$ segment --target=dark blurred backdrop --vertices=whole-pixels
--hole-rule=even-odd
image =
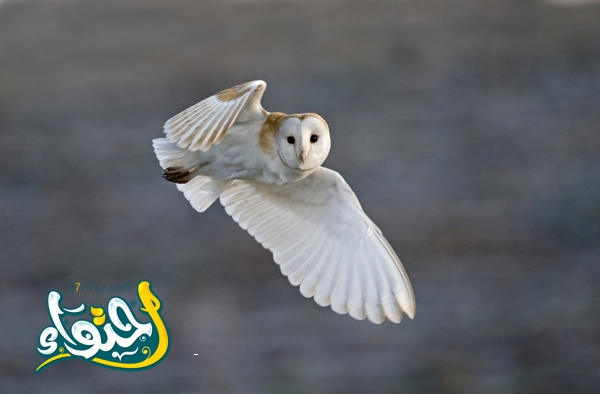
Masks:
[[[113,0],[15,1],[0,4],[0,392],[5,393],[537,393],[599,393],[600,386],[600,3],[566,7],[538,0],[272,1]],[[227,216],[218,202],[203,214],[197,214],[172,184],[165,182],[151,146],[168,118],[217,91],[255,78],[269,83],[262,105],[269,111],[320,113],[330,124],[333,146],[326,165],[343,175],[403,261],[414,286],[418,306],[415,320],[378,326],[321,308],[288,283],[269,253]],[[75,360],[59,362],[37,375],[32,371],[44,359],[35,352],[41,330],[49,324],[45,297],[53,288],[63,293],[66,307],[85,302],[104,304],[111,295],[70,293],[69,283],[134,284],[148,278],[163,302],[163,314],[171,334],[171,352],[161,364],[146,371],[126,373]],[[119,296],[136,298],[134,291]]]

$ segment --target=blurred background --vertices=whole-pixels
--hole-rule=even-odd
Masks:
[[[241,1],[141,0],[11,0],[0,3],[0,366],[0,393],[497,393],[599,393],[600,384],[600,2],[563,0]],[[337,314],[305,298],[281,274],[271,256],[215,204],[205,214],[196,213],[175,186],[163,180],[151,144],[168,118],[217,91],[256,78],[269,83],[262,105],[268,110],[291,113],[318,112],[329,122],[333,147],[325,166],[340,171],[397,252],[412,280],[418,306],[415,320],[378,325]],[[50,324],[45,300],[50,290],[60,290],[67,308],[85,302],[104,305],[113,294],[136,300],[135,285],[147,278],[164,304],[162,313],[170,331],[171,349],[165,360],[150,370],[127,373],[76,360],[62,361],[34,375],[34,369],[43,359],[36,351],[40,332]],[[132,285],[130,293],[71,293],[72,283]]]

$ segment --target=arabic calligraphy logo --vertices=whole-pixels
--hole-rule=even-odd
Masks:
[[[111,298],[106,308],[90,306],[89,310],[93,321],[78,320],[73,323],[69,334],[65,328],[61,319],[61,315],[81,315],[87,310],[84,303],[72,310],[60,306],[61,294],[52,290],[48,295],[48,309],[53,325],[45,328],[40,334],[38,352],[44,356],[50,356],[35,369],[36,373],[52,363],[69,358],[76,357],[107,367],[128,370],[137,370],[151,367],[163,360],[168,351],[169,342],[167,328],[160,315],[161,301],[151,290],[151,282],[143,281],[138,284],[138,294],[141,306],[139,310],[147,315],[150,321],[146,323],[140,323],[133,314],[127,302],[118,297]]]

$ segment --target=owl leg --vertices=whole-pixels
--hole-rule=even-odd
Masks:
[[[188,182],[196,175],[196,171],[206,164],[201,164],[187,169],[182,166],[174,166],[166,168],[163,173],[163,178],[171,182],[175,183],[184,184]]]

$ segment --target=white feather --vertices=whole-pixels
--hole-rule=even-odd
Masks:
[[[306,298],[314,296],[317,291],[317,285],[319,282],[319,274],[323,269],[324,262],[322,257],[326,256],[330,249],[329,238],[326,234],[321,233],[321,242],[306,259],[303,264],[290,274],[290,276],[294,275],[297,276],[301,283],[300,288],[300,292]]]
[[[296,285],[300,285],[319,262],[320,260],[327,251],[327,247],[328,237],[323,230],[318,238],[318,244],[314,247],[312,249],[308,255],[304,260],[296,269],[289,274],[289,279],[292,284]]]
[[[399,323],[402,312],[392,292],[390,285],[390,278],[387,277],[382,266],[387,263],[383,260],[373,260],[373,271],[375,276],[375,280],[378,282],[379,296],[382,308],[385,314],[392,322]],[[373,243],[368,243],[368,253],[371,255],[377,255]]]
[[[351,288],[350,277],[350,272],[352,267],[345,263],[346,261],[346,252],[344,248],[340,246],[338,254],[338,257],[332,273],[336,279],[333,287],[333,291],[331,294],[331,308],[337,313],[342,313],[340,314],[348,313],[348,292]]]
[[[381,234],[364,213],[352,191],[338,174],[330,170],[319,168],[309,177],[285,186],[272,185],[238,180],[221,196],[221,201],[229,214],[274,253],[274,258],[283,272],[295,286],[300,284],[302,295],[313,296],[319,305],[331,305],[333,310],[339,313],[348,313],[357,320],[367,318],[376,323],[381,323],[387,316],[391,321],[400,322],[402,309],[410,315],[414,315],[414,298],[410,284],[399,261]]]
[[[281,228],[283,228],[294,219],[294,214],[288,211],[284,211],[279,215],[280,211],[273,210],[270,212],[266,212],[266,218],[250,230],[249,233],[257,239],[265,248],[270,249],[274,248],[277,244],[278,236],[281,232]]]
[[[322,306],[327,306],[331,304],[335,275],[335,271],[338,257],[335,252],[336,251],[335,246],[329,243],[327,253],[323,256],[319,262],[319,269],[314,269],[305,280],[310,282],[316,288],[315,295],[315,302]]]
[[[176,141],[182,137],[188,131],[195,128],[199,125],[201,125],[206,121],[208,116],[213,113],[213,109],[218,106],[218,100],[212,100],[212,97],[200,103],[193,107],[195,109],[187,116],[182,115],[178,121],[171,124],[168,121],[165,125],[165,132],[170,140]]]
[[[175,166],[180,164],[187,153],[186,151],[178,148],[175,143],[172,142],[165,138],[159,138],[153,140],[153,147],[160,164],[163,169],[168,167]]]

